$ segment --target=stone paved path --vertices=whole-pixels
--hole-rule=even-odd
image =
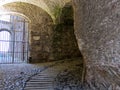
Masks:
[[[51,77],[45,74],[40,74],[36,75],[34,78],[33,76],[29,82],[28,81],[24,90],[54,90],[53,87],[53,77]]]
[[[74,70],[76,69],[78,71],[77,74],[75,73],[80,81],[81,77],[80,71],[81,72],[82,72],[80,66],[81,68],[82,63],[81,63],[80,59],[75,59],[71,60],[68,60],[64,61],[64,60],[56,62],[46,63],[38,64],[32,65],[34,64],[13,65],[0,65],[0,78],[1,82],[0,86],[0,90],[58,90],[53,88],[57,87],[59,88],[64,86],[59,85],[57,86],[55,79],[56,79],[57,75],[58,75],[65,70],[75,71]],[[69,88],[65,85],[64,85],[65,90],[71,90],[66,88]],[[76,90],[80,90],[78,89],[73,89]],[[59,81],[60,80],[56,81],[59,82]],[[79,72],[78,70],[79,68]]]

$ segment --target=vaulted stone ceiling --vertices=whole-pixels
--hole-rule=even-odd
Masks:
[[[65,4],[71,1],[72,0],[0,0],[0,6],[3,6],[1,8],[3,9],[5,6],[9,11],[11,10],[7,8],[9,7],[10,8],[16,8],[16,12],[20,12],[19,9],[20,11],[20,7],[21,8],[21,12],[23,12],[25,11],[22,11],[22,9],[28,12],[29,11],[34,12],[35,9],[36,11],[35,7],[33,11],[32,8],[33,8],[32,5],[33,5],[37,7],[38,9],[38,7],[42,9],[48,13],[50,15],[54,22],[55,22],[56,18],[59,17],[59,16],[61,12],[62,6],[63,8]],[[29,5],[30,3],[31,5],[32,6]],[[20,3],[15,3],[18,2]],[[25,3],[24,5],[22,4]],[[14,9],[10,9],[12,10]],[[5,11],[4,9],[3,11]],[[15,12],[15,9],[14,10]]]
[[[3,8],[4,12],[9,12],[7,13],[13,14],[10,12],[19,12],[18,15],[20,14],[19,13],[23,15],[28,16],[26,17],[30,19],[28,20],[33,23],[37,23],[35,22],[39,23],[43,23],[42,22],[44,18],[43,17],[44,15],[47,19],[47,17],[50,18],[52,18],[46,13],[48,12],[46,12],[42,9],[37,6],[31,4],[20,2],[13,2],[15,3],[11,3],[4,5],[4,10]],[[42,15],[42,19],[41,17]],[[51,21],[52,23],[52,20]]]

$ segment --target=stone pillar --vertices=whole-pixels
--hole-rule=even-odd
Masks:
[[[85,81],[87,89],[84,90],[119,90],[120,88],[119,84],[120,82],[120,69],[119,71],[120,65],[120,0],[72,0],[74,9],[75,28],[75,32],[79,47],[83,55],[84,59],[85,66],[86,68]]]

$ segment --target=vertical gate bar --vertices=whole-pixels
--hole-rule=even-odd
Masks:
[[[6,53],[7,55],[5,48],[7,47],[4,47],[4,56],[6,61],[7,59]],[[5,39],[7,37],[4,32]],[[6,44],[6,40],[4,40],[5,45]]]
[[[4,48],[4,52],[3,50],[4,54],[4,60],[6,61],[7,60],[6,57],[5,46]],[[4,39],[4,43],[7,43],[5,41]],[[5,38],[6,38],[6,37],[5,36]]]
[[[12,63],[14,63],[14,56],[15,50],[14,52],[15,48],[14,50],[15,44],[15,24],[14,17],[12,17],[13,19],[13,52]]]
[[[28,58],[29,52],[29,30],[28,32],[29,28],[29,25],[27,21],[27,31],[26,29],[27,35],[27,62],[29,62],[28,59],[29,61],[29,56]]]
[[[7,61],[8,59],[8,51],[6,51],[6,55],[5,56]],[[6,41],[5,43],[8,44],[8,35],[6,35],[7,40]]]
[[[3,50],[4,59],[6,62],[5,51],[5,47],[3,46],[4,47]],[[6,38],[5,33],[3,33],[3,37]],[[6,43],[5,39],[3,42],[4,43]]]
[[[4,50],[5,52],[5,48],[2,44],[3,48],[2,46],[3,50],[2,49],[4,59],[2,60],[5,60],[5,54]],[[3,40],[3,43],[5,43],[5,40]],[[3,36],[6,36],[4,34],[3,32]]]
[[[24,55],[25,44],[24,46],[25,42],[25,20],[24,18],[23,25],[23,62],[25,58],[24,57],[25,53]]]

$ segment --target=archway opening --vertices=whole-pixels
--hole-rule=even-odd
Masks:
[[[8,52],[9,48],[10,33],[7,31],[1,31],[0,34],[0,52]]]
[[[29,42],[28,35],[28,21],[23,17],[16,15],[1,15],[0,18],[0,63],[18,63],[27,62],[28,58],[28,40]]]

